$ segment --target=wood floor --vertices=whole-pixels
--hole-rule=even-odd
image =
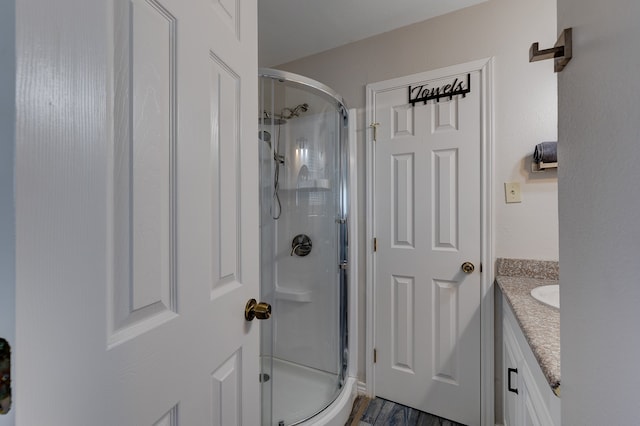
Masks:
[[[380,398],[376,398],[372,400],[363,396],[359,396],[354,403],[350,417],[345,426],[465,426],[458,423],[448,420],[423,412],[389,401]]]

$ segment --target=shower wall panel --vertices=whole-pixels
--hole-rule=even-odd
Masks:
[[[335,374],[339,373],[339,319],[338,242],[336,218],[338,209],[336,165],[335,159],[337,142],[336,137],[335,120],[328,120],[330,113],[319,113],[297,118],[289,121],[283,130],[287,144],[281,194],[282,214],[276,225],[276,241],[275,300],[276,304],[274,357]],[[293,238],[299,234],[309,235],[314,246],[309,255],[303,257],[291,254]]]

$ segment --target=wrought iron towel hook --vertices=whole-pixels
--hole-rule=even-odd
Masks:
[[[539,43],[536,42],[531,45],[529,52],[529,61],[532,62],[550,59],[554,58],[554,72],[561,72],[567,64],[572,59],[572,28],[568,28],[563,30],[553,48],[541,50],[539,50]]]

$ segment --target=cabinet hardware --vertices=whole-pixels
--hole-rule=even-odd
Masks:
[[[511,373],[516,373],[517,375],[518,371],[517,368],[508,368],[508,391],[518,394],[518,389],[513,387],[512,388],[511,379]]]

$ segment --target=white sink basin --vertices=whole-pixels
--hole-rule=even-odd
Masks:
[[[559,285],[546,285],[537,287],[531,290],[531,295],[537,300],[549,306],[559,309],[560,304],[559,295]]]

